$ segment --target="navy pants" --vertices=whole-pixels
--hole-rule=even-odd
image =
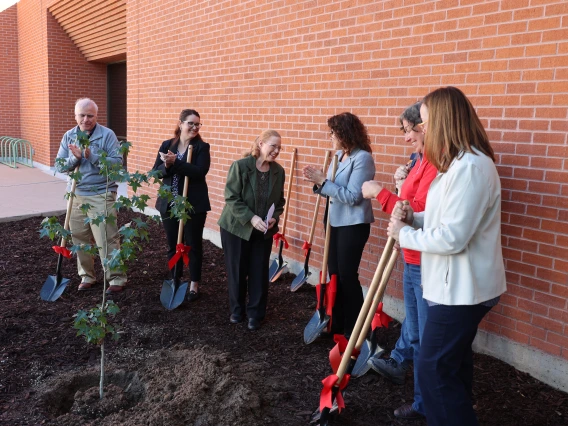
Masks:
[[[473,360],[472,344],[476,334],[479,324],[485,315],[490,311],[491,307],[480,305],[457,305],[453,306],[441,305],[429,306],[418,362],[418,379],[422,395],[428,426],[477,426],[478,422],[472,404]]]

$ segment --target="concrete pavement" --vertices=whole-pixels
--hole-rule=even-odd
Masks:
[[[66,183],[64,175],[58,174],[54,175],[54,171],[45,166],[37,164],[37,167],[31,168],[20,165],[15,169],[0,163],[0,222],[19,220],[35,216],[51,216],[65,213],[67,202],[64,196],[66,192]]]

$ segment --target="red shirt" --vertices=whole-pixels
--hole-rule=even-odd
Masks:
[[[437,169],[423,157],[421,160],[419,159],[411,170],[403,184],[400,193],[400,197],[384,188],[381,191],[376,198],[381,203],[382,210],[390,214],[394,208],[397,201],[404,200],[408,200],[414,212],[421,212],[425,210],[427,194],[431,183],[438,173]],[[420,252],[403,248],[404,258],[405,262],[409,264],[420,265]]]

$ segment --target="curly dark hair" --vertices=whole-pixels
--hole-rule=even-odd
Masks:
[[[356,148],[372,153],[370,142],[366,127],[356,115],[348,112],[346,112],[330,117],[327,122],[330,129],[336,136],[344,150],[346,150],[349,154]]]

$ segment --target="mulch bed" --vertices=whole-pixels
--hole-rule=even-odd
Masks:
[[[101,297],[100,285],[89,292],[79,292],[75,260],[65,260],[63,275],[72,279],[62,297],[54,303],[40,301],[39,292],[47,276],[55,273],[56,256],[51,249],[52,242],[39,238],[40,217],[0,224],[3,243],[0,247],[0,424],[5,425],[232,425],[268,425],[293,426],[308,424],[311,413],[318,407],[321,382],[330,372],[328,353],[334,342],[329,339],[319,339],[310,345],[303,344],[303,330],[315,309],[315,290],[307,284],[294,294],[288,290],[293,276],[287,274],[271,285],[267,318],[258,332],[247,331],[246,324],[230,325],[226,279],[222,250],[205,241],[204,273],[200,299],[168,313],[161,305],[159,298],[162,282],[167,275],[165,235],[158,224],[150,225],[150,243],[143,243],[143,251],[129,267],[127,291],[113,298],[121,310],[114,321],[121,332],[120,341],[106,343],[107,394],[101,402],[98,397],[99,350],[74,335],[73,316],[78,310],[94,307]],[[568,425],[568,395],[552,388],[492,357],[476,354],[474,394],[476,410],[481,425]],[[346,410],[332,420],[334,425],[426,425],[425,421],[398,421],[392,410],[413,399],[411,371],[404,385],[396,386],[370,371],[364,377],[350,381],[346,396]],[[393,322],[388,328],[377,331],[381,346],[392,349],[400,332],[400,324]],[[121,223],[139,215],[124,211],[120,216]]]

